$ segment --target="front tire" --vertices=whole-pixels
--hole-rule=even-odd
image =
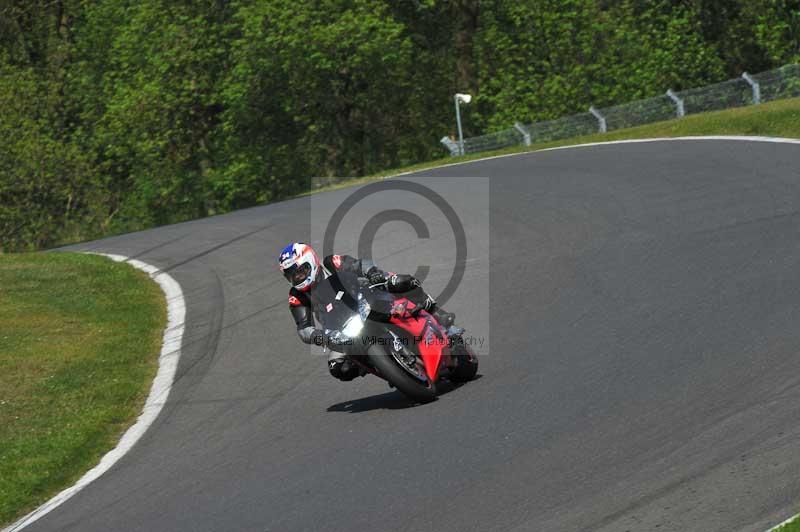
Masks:
[[[372,345],[368,350],[368,355],[372,364],[387,381],[404,394],[410,398],[421,403],[428,403],[436,399],[437,393],[435,383],[429,379],[424,383],[414,378],[405,371],[386,351],[382,346],[376,345]]]
[[[478,370],[478,359],[471,347],[464,345],[463,341],[453,345],[453,355],[456,361],[455,367],[450,370],[450,380],[459,383],[471,381],[475,378]]]

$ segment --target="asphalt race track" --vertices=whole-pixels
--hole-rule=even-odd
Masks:
[[[25,530],[30,531],[513,531],[766,530],[800,508],[800,145],[713,140],[681,141],[586,147],[513,156],[448,167],[403,179],[431,185],[456,209],[466,231],[469,254],[464,280],[447,306],[472,333],[486,338],[479,380],[447,392],[431,405],[413,406],[375,377],[342,384],[329,377],[325,362],[298,341],[286,302],[288,286],[275,267],[276,255],[289,240],[316,239],[318,217],[336,208],[354,189],[347,189],[80,245],[73,248],[123,254],[160,266],[180,282],[187,300],[187,326],[177,382],[160,417],[131,452],[99,480]],[[452,264],[455,242],[446,221],[431,221],[429,239],[419,239],[409,225],[397,222],[379,229],[374,257],[386,269],[413,272],[419,263],[432,266],[426,285],[436,293],[450,276],[437,266]],[[363,217],[357,212],[340,230],[341,252],[353,253]],[[425,209],[421,196],[378,204],[382,208]],[[487,182],[490,195],[475,188]]]

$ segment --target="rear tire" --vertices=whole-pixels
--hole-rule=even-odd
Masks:
[[[379,345],[372,345],[368,350],[368,355],[372,364],[388,382],[404,394],[410,398],[421,403],[428,403],[436,399],[437,393],[435,383],[429,380],[426,385],[415,379],[405,370]]]
[[[479,364],[478,359],[471,347],[465,345],[463,343],[456,343],[453,347],[453,355],[456,361],[455,367],[450,370],[450,380],[458,383],[470,381],[474,379],[477,373]]]

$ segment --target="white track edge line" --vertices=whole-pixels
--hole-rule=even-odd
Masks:
[[[97,465],[86,473],[72,486],[62,491],[52,498],[8,527],[4,528],[1,532],[16,532],[33,523],[62,504],[106,472],[134,446],[156,419],[163,407],[170,392],[180,356],[185,323],[186,308],[182,290],[179,284],[174,278],[151,265],[141,261],[114,254],[97,253],[117,262],[125,262],[149,275],[160,287],[164,293],[167,305],[167,323],[158,362],[158,369],[143,409],[136,422],[123,435],[114,449],[105,454]]]
[[[776,525],[765,532],[772,532],[777,530],[782,527],[791,523],[792,523],[800,518],[800,514],[797,514]]]
[[[787,138],[781,137],[728,135],[704,135],[699,136],[659,137],[639,139],[626,139],[610,141],[595,142],[531,150],[485,157],[471,160],[444,164],[419,170],[411,170],[385,177],[389,178],[414,174],[424,175],[424,172],[442,168],[475,163],[494,159],[519,156],[529,156],[539,153],[560,150],[589,147],[622,144],[631,144],[670,141],[703,140],[711,140],[761,142],[771,143],[800,144],[800,139]]]

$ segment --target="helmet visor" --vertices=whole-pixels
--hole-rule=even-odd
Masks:
[[[294,286],[299,285],[307,279],[311,272],[311,264],[305,263],[299,266],[295,265],[286,269],[283,273],[286,279]]]

